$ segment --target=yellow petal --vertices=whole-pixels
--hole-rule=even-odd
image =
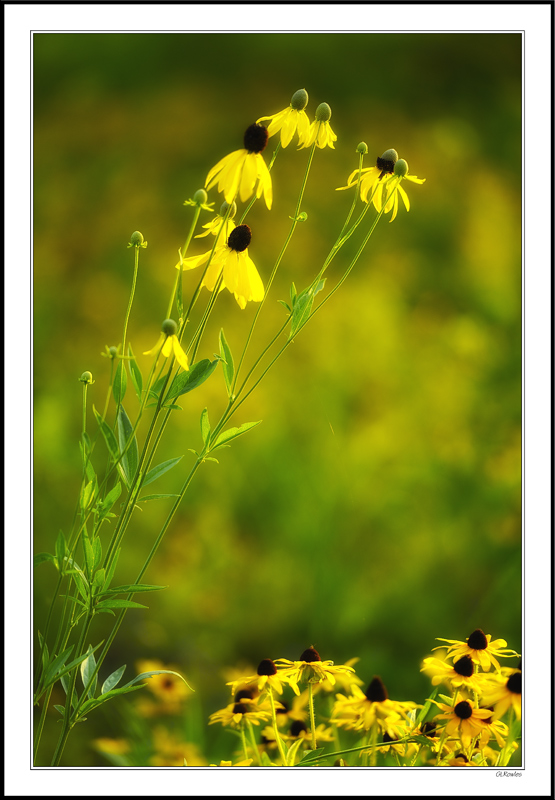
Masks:
[[[142,354],[146,355],[150,355],[158,351],[165,338],[165,334],[161,333],[158,340],[153,348],[152,348],[148,351],[146,351]]]
[[[185,371],[189,371],[188,359],[186,354],[181,346],[177,336],[175,335],[171,337],[173,346],[173,350],[175,357],[179,364]]]

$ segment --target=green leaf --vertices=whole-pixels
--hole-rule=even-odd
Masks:
[[[94,554],[92,546],[89,538],[86,532],[84,532],[82,537],[84,554],[85,570],[88,579],[92,579],[93,571],[94,558]]]
[[[222,327],[219,337],[220,354],[223,370],[224,378],[228,394],[228,396],[231,396],[231,390],[234,374],[234,364],[232,354],[228,344],[225,338],[224,332]]]
[[[115,688],[121,679],[126,668],[126,665],[123,665],[111,674],[104,682],[101,688],[101,695],[105,694]]]
[[[93,581],[93,585],[96,589],[102,587],[105,583],[105,569],[101,568],[95,573]]]
[[[181,495],[177,494],[167,493],[163,493],[161,494],[153,494],[145,496],[140,498],[138,502],[148,502],[157,499],[162,499],[170,497],[178,497]]]
[[[55,704],[54,707],[63,717],[65,713],[65,707],[60,705]]]
[[[142,683],[141,685],[132,687],[123,687],[118,689],[114,689],[104,694],[102,694],[97,698],[89,700],[82,705],[79,712],[80,719],[95,708],[112,699],[117,696],[141,689],[145,686]]]
[[[71,645],[53,660],[50,664],[44,676],[43,684],[43,688],[47,688],[48,685],[55,680],[58,672],[61,669],[73,650],[74,645]]]
[[[142,483],[142,487],[146,486],[154,481],[173,467],[184,457],[182,456],[163,462],[152,469],[148,472]]]
[[[110,585],[112,581],[119,558],[121,551],[121,546],[117,551],[115,556],[112,561],[108,569],[106,576],[106,580],[103,589],[106,590]]]
[[[106,444],[109,454],[115,462],[119,456],[119,451],[116,439],[112,430],[108,424],[103,419],[94,406],[93,407],[93,411]]]
[[[55,548],[58,565],[58,569],[63,573],[64,569],[64,563],[66,551],[66,544],[64,535],[62,531],[60,530],[57,538]]]
[[[287,765],[290,766],[294,766],[296,756],[299,749],[303,742],[302,736],[296,741],[292,744],[287,753],[286,757]]]
[[[120,360],[115,373],[112,389],[115,401],[118,406],[122,403],[126,393],[127,383],[127,374],[124,361]]]
[[[439,684],[426,701],[419,713],[416,722],[416,727],[418,727],[425,721],[428,714],[433,705],[437,712],[437,706],[431,701],[435,700],[435,699],[439,692]]]
[[[128,351],[130,358],[129,363],[131,380],[133,384],[137,396],[140,402],[141,400],[143,383],[141,371],[135,359],[131,346],[130,344],[128,347]]]
[[[135,684],[139,681],[160,674],[172,674],[180,678],[186,685],[191,691],[194,691],[182,675],[172,670],[166,670],[155,670],[141,673],[124,686],[123,688],[129,687]]]
[[[149,608],[133,601],[118,599],[111,599],[99,602],[96,607],[101,610],[103,609],[124,608]]]
[[[210,434],[210,426],[207,408],[202,411],[200,420],[201,434],[204,444],[207,444]]]
[[[81,663],[80,670],[82,680],[84,688],[86,688],[90,681],[96,667],[96,661],[92,652],[92,647],[89,646],[87,658]],[[96,675],[87,693],[89,697],[94,697],[97,684],[97,677]]]
[[[94,498],[96,490],[96,479],[90,481],[81,489],[80,496],[80,508],[84,511],[89,507]]]
[[[152,386],[149,391],[149,396],[151,395],[158,399],[160,393],[167,380],[167,374],[165,374],[160,376]]]
[[[101,517],[105,517],[121,494],[122,488],[120,481],[114,486],[106,496],[102,502],[99,507],[99,513]]]
[[[289,336],[290,341],[310,316],[315,296],[324,288],[326,278],[320,281],[315,285],[304,290],[293,300],[293,310],[291,324],[291,330]]]
[[[133,427],[122,405],[118,414],[118,431],[120,450],[122,453],[126,450],[120,462],[129,486],[130,485],[136,473],[139,460],[139,455],[137,441],[133,431]]]
[[[245,423],[239,427],[234,427],[227,430],[220,434],[213,448],[214,449],[235,438],[245,433],[249,430],[260,424],[262,420],[255,422]]]
[[[33,564],[35,568],[42,563],[49,561],[54,562],[55,566],[57,563],[57,559],[54,555],[44,552],[40,552],[42,553],[35,554],[33,560]]]
[[[319,748],[315,750],[307,750],[303,755],[301,759],[296,766],[301,766],[304,762],[308,761],[317,760],[321,757],[324,752],[324,748]]]
[[[207,358],[192,365],[189,371],[179,373],[173,381],[166,397],[167,401],[174,399],[181,395],[189,392],[201,385],[212,374],[218,363],[219,359],[210,362]]]
[[[102,592],[101,595],[110,594],[116,594],[134,592],[143,592],[156,591],[168,588],[168,586],[141,584],[130,584],[126,585],[122,585]]]

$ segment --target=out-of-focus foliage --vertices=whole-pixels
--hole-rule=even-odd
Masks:
[[[357,165],[356,145],[363,139],[369,146],[368,164],[392,146],[426,184],[408,186],[412,211],[380,223],[366,252],[345,285],[299,337],[239,413],[235,424],[263,418],[263,424],[201,469],[146,578],[171,588],[148,598],[149,610],[129,612],[106,670],[147,656],[179,664],[199,694],[204,718],[228,701],[220,670],[241,661],[297,656],[310,644],[338,663],[359,655],[357,673],[365,680],[380,673],[394,697],[421,702],[430,684],[418,671],[436,636],[464,639],[478,626],[520,651],[521,580],[520,495],[520,317],[521,39],[511,34],[36,34],[34,40],[35,551],[51,550],[59,528],[69,530],[79,485],[80,374],[90,369],[96,381],[88,397],[103,408],[110,366],[100,351],[120,342],[134,264],[128,236],[137,229],[147,238],[128,337],[138,355],[157,340],[192,211],[182,203],[200,187],[217,159],[242,146],[243,130],[257,118],[282,110],[299,87],[308,89],[310,119],[320,101],[331,105],[336,150],[317,151],[303,207],[309,219],[298,228],[257,331],[253,354],[281,323],[291,280],[300,288],[309,283],[338,234],[351,201],[351,192],[335,192]],[[279,155],[273,173],[275,202],[271,213],[259,202],[247,218],[254,236],[249,253],[266,279],[289,226],[308,154],[292,145]],[[158,461],[186,454],[179,467],[160,480],[160,491],[178,491],[200,437],[199,418],[205,405],[214,419],[225,407],[223,377],[219,371],[200,389],[184,397]],[[120,564],[122,583],[133,581],[169,509],[160,501],[135,514]],[[213,357],[222,325],[234,353],[238,352],[254,313],[223,292],[199,356]],[[89,744],[93,737],[122,735],[109,712],[98,712],[69,741],[66,764],[105,763]],[[39,629],[55,583],[52,567],[44,564],[36,574],[36,621]],[[351,241],[329,270],[330,287],[356,249]],[[111,621],[106,616],[95,628],[98,640],[105,637]],[[192,243],[189,255],[206,251],[206,239]],[[189,272],[184,289],[191,292],[198,277]]]

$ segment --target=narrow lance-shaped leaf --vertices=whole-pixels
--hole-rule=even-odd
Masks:
[[[128,347],[128,351],[130,358],[129,364],[130,370],[130,375],[137,397],[141,402],[143,383],[141,371],[135,359],[131,346],[130,344]]]
[[[210,425],[207,408],[202,411],[200,421],[201,433],[202,439],[204,444],[207,444],[209,439],[210,433]]]
[[[127,449],[121,460],[121,465],[129,486],[130,485],[136,473],[139,460],[139,455],[137,441],[133,431],[133,427],[122,405],[118,415],[118,427],[119,443],[121,452]]]
[[[116,370],[112,387],[113,395],[117,405],[119,406],[125,397],[127,385],[127,375],[125,365],[123,360],[120,360]]]
[[[112,673],[104,682],[101,688],[101,695],[105,694],[109,691],[115,688],[121,679],[123,675],[127,665],[123,665]]]
[[[112,430],[106,422],[102,418],[98,411],[93,407],[93,411],[111,457],[115,461],[118,459],[119,453],[117,441]]]
[[[55,548],[56,552],[56,556],[58,564],[58,568],[62,573],[64,570],[64,562],[66,551],[66,544],[64,535],[62,531],[60,530],[57,538]]]
[[[165,399],[168,401],[175,399],[181,395],[189,392],[201,385],[212,374],[218,363],[219,359],[210,362],[207,358],[191,365],[189,372],[179,373],[174,380]]]
[[[87,687],[96,667],[96,661],[93,654],[91,645],[89,646],[87,658],[82,662],[80,668],[81,676],[84,688]],[[97,683],[97,677],[96,675],[87,693],[89,697],[94,697]]]
[[[225,337],[223,329],[221,329],[219,337],[220,353],[222,363],[224,378],[229,397],[231,394],[231,390],[234,374],[234,363],[231,351]]]
[[[215,446],[211,449],[217,449],[217,448],[245,433],[249,430],[260,424],[262,420],[255,422],[245,423],[239,427],[233,427],[221,433],[216,441]]]
[[[142,487],[143,487],[151,483],[174,467],[184,457],[181,456],[176,458],[166,461],[149,470],[142,483]]]

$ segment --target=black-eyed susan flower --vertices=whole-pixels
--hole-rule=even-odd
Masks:
[[[514,671],[508,678],[505,676],[492,676],[492,682],[488,688],[484,691],[483,702],[485,705],[494,707],[493,719],[499,719],[512,707],[518,720],[521,719],[522,687],[522,673],[519,671]]]
[[[492,663],[497,670],[501,670],[497,657],[519,657],[515,651],[506,648],[507,642],[502,639],[491,640],[491,634],[486,634],[480,629],[475,629],[465,642],[454,640],[439,638],[436,640],[446,642],[449,646],[447,650],[448,655],[454,659],[467,655],[485,671],[489,671]]]
[[[376,165],[372,167],[354,170],[349,177],[346,186],[340,187],[336,190],[344,190],[352,187],[356,185],[360,176],[360,197],[363,202],[368,202],[368,193],[372,199],[372,196],[374,188],[378,182],[393,174],[395,165],[398,159],[398,153],[393,149],[389,149],[384,152],[381,157],[377,158]]]
[[[298,686],[298,682],[311,683],[321,683],[327,679],[333,685],[336,681],[336,675],[354,672],[352,667],[344,665],[335,666],[332,660],[322,661],[318,652],[313,647],[308,647],[301,655],[299,661],[291,661],[287,659],[277,659],[275,664],[278,664],[283,675],[296,694],[301,695]]]
[[[238,194],[243,203],[255,193],[258,198],[263,194],[268,210],[272,205],[272,183],[270,173],[261,154],[267,145],[268,137],[268,128],[254,123],[248,127],[244,135],[244,148],[233,152],[222,159],[209,171],[204,188],[209,189],[217,184],[218,191],[222,192],[227,202],[232,203]]]
[[[379,181],[376,190],[373,195],[373,202],[376,209],[380,212],[385,203],[384,213],[386,214],[393,210],[390,222],[394,220],[397,214],[399,203],[399,196],[400,196],[408,213],[410,209],[410,201],[406,192],[400,184],[406,180],[418,184],[423,184],[426,179],[420,179],[415,176],[408,174],[408,163],[403,159],[398,159],[394,166],[393,174],[384,181]]]
[[[307,135],[310,125],[309,118],[304,110],[308,102],[309,97],[305,89],[299,89],[292,97],[289,107],[273,115],[259,118],[257,124],[269,120],[268,131],[269,138],[280,131],[280,139],[282,147],[287,147],[296,131],[298,132],[299,138],[303,138]]]
[[[291,725],[289,731],[289,739],[301,739],[306,740],[307,744],[311,744],[313,740],[312,733],[304,722],[300,720],[294,720]],[[317,743],[320,742],[324,743],[334,741],[333,729],[323,723],[315,726],[314,737]]]
[[[228,238],[222,245],[217,245],[211,260],[212,250],[200,255],[183,259],[182,263],[176,266],[188,270],[204,265],[210,260],[202,285],[212,292],[218,284],[220,290],[227,288],[234,296],[241,309],[245,308],[248,301],[260,302],[264,296],[264,286],[254,263],[248,254],[247,248],[251,241],[252,234],[249,225],[243,224],[234,228]]]
[[[463,656],[456,660],[452,665],[445,661],[432,657],[424,659],[421,671],[428,675],[432,680],[432,684],[436,686],[441,683],[448,683],[454,688],[458,688],[462,687],[475,692],[480,692],[483,688],[485,684],[483,674],[476,674],[474,663],[469,656]]]
[[[245,677],[241,677],[227,683],[232,687],[231,691],[234,695],[238,686],[248,687],[252,685],[256,686],[257,690],[260,692],[267,688],[272,689],[281,695],[284,692],[282,686],[288,683],[288,679],[284,676],[283,672],[278,672],[275,663],[270,659],[263,659],[258,666],[256,674]]]
[[[341,694],[337,695],[332,714],[332,721],[338,725],[349,729],[369,731],[376,723],[383,732],[387,727],[398,722],[417,706],[414,702],[393,701],[389,699],[387,690],[379,676],[374,676],[364,693],[356,684],[352,688],[352,696],[346,697]]]
[[[167,358],[173,353],[177,361],[182,368],[187,371],[189,370],[188,358],[181,346],[178,338],[176,334],[178,329],[176,321],[167,318],[162,324],[162,332],[155,346],[148,351],[144,351],[144,355],[150,355],[159,351],[160,347],[163,356]]]
[[[317,108],[315,114],[315,119],[310,125],[305,134],[299,137],[299,148],[309,147],[315,142],[317,147],[322,149],[328,146],[335,150],[333,142],[338,140],[329,123],[332,114],[330,106],[326,103],[321,103]]]
[[[184,681],[177,676],[168,672],[150,676],[145,684],[147,688],[155,697],[157,702],[153,702],[143,695],[136,699],[136,708],[141,716],[150,717],[165,714],[176,714],[182,711],[184,701],[191,693]],[[146,659],[137,661],[137,669],[140,674],[159,670],[176,670],[173,666],[164,665],[162,661]]]
[[[252,724],[258,725],[262,722],[267,722],[271,717],[271,707],[267,704],[260,704],[253,700],[244,698],[239,702],[234,702],[222,709],[210,715],[209,721],[209,725],[219,722],[224,726],[230,725],[232,727],[238,728],[244,720]]]
[[[443,712],[435,716],[434,721],[445,719],[447,721],[443,727],[447,735],[459,738],[464,748],[469,747],[473,738],[479,736],[487,723],[486,720],[491,719],[491,710],[486,708],[475,708],[472,700],[462,700],[453,707],[433,700]]]

